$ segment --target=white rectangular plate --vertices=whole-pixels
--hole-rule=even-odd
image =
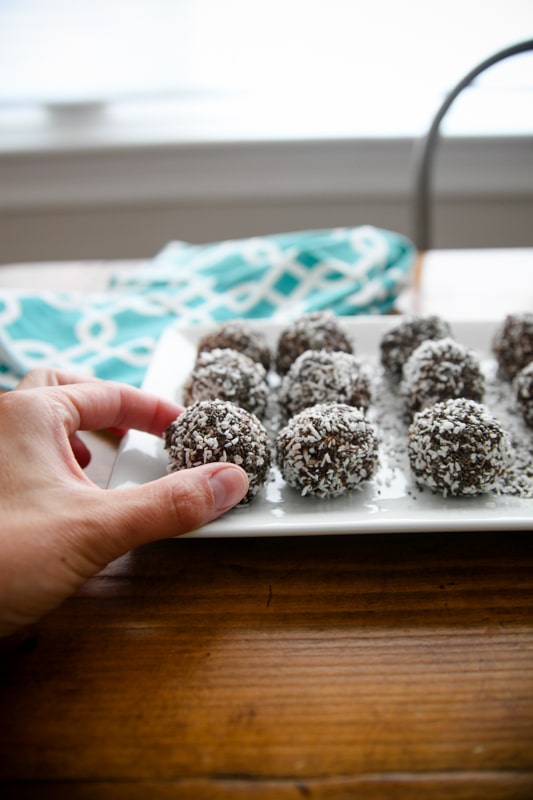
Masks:
[[[411,476],[406,454],[406,426],[401,420],[401,401],[388,387],[379,367],[379,343],[385,330],[400,321],[400,317],[356,317],[340,319],[342,326],[354,339],[356,353],[372,373],[374,398],[369,417],[377,424],[380,435],[380,467],[374,478],[358,490],[337,498],[323,499],[301,495],[285,484],[277,469],[273,467],[271,479],[249,506],[234,509],[200,530],[186,535],[215,537],[412,532],[515,530],[531,530],[533,526],[533,498],[508,494],[492,494],[460,498],[443,497],[416,487]],[[144,390],[181,402],[182,386],[194,363],[198,339],[208,330],[205,326],[181,327],[177,324],[165,330],[157,346],[143,385]],[[464,321],[452,323],[454,337],[477,352],[488,378],[488,389],[485,401],[489,408],[526,448],[529,455],[533,450],[533,435],[514,409],[511,386],[495,380],[495,365],[490,352],[491,339],[497,323]],[[127,487],[159,478],[167,473],[167,459],[162,440],[138,431],[129,431],[123,439],[109,483],[109,488]],[[282,325],[262,320],[258,323],[274,349]]]

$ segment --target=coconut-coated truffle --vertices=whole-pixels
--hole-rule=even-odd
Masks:
[[[216,349],[200,353],[191,373],[185,383],[183,390],[183,403],[189,405],[198,400],[207,400],[218,399],[230,401],[255,414],[260,418],[264,416],[269,394],[265,368],[244,354],[231,349]]]
[[[484,379],[479,361],[474,352],[450,337],[437,340],[426,340],[412,352],[403,368],[403,376],[400,386],[400,393],[404,400],[406,412],[410,416],[428,406],[438,402],[457,397],[467,398],[480,402],[484,394]]]
[[[431,406],[416,414],[408,430],[408,454],[410,466],[418,485],[427,487],[446,496],[478,495],[494,490],[509,466],[511,459],[511,448],[510,439],[498,420],[481,404],[465,398],[455,398]]]
[[[194,402],[166,429],[164,437],[169,459],[168,466],[169,471],[177,471],[219,461],[237,464],[245,470],[249,479],[249,491],[239,505],[246,505],[253,499],[266,480],[271,466],[271,449],[267,431],[255,415],[228,401],[216,400]]]
[[[380,354],[381,362],[386,372],[391,379],[396,382],[401,379],[403,367],[411,353],[423,342],[428,339],[435,340],[453,336],[448,322],[436,315],[423,316],[419,315],[410,315],[405,317],[398,323],[384,333],[380,342]]]
[[[218,349],[232,349],[245,354],[254,361],[259,362],[268,371],[271,364],[272,353],[264,334],[259,328],[253,326],[246,320],[235,319],[221,323],[212,330],[203,335],[198,343],[198,353]]]
[[[279,394],[279,403],[287,419],[309,406],[329,402],[343,403],[366,410],[369,406],[371,397],[370,382],[369,376],[363,369],[359,361],[353,354],[342,351],[308,350],[301,354],[293,363],[282,381]]]
[[[492,342],[492,349],[497,361],[500,374],[505,378],[512,380],[518,372],[533,360],[533,313],[508,314],[495,333]]]
[[[352,353],[354,349],[352,340],[342,328],[336,316],[330,311],[317,311],[302,316],[295,320],[282,331],[278,340],[276,355],[276,369],[281,374],[285,374],[297,357],[307,350],[313,350],[342,351]]]
[[[375,428],[367,419],[361,410],[344,404],[326,403],[309,407],[292,418],[279,433],[276,440],[276,459],[282,476],[289,485],[299,491],[303,497],[308,494],[323,498],[337,496],[358,487],[374,475],[378,463],[379,453],[378,436]]]
[[[524,420],[528,426],[533,427],[533,360],[528,365],[521,370],[516,376],[513,383],[516,399],[517,407]]]

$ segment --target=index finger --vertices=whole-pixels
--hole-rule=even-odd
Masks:
[[[121,383],[102,381],[89,381],[82,383],[72,384],[44,389],[59,401],[66,431],[69,436],[79,430],[98,430],[106,428],[133,428],[156,435],[161,435],[168,426],[183,410],[183,406]]]
[[[18,390],[49,386],[58,386],[77,383],[93,382],[99,380],[91,376],[86,376],[64,370],[47,367],[38,367],[31,370],[23,377],[15,388]]]

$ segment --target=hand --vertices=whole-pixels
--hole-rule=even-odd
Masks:
[[[27,375],[15,390],[0,397],[0,635],[5,635],[36,620],[59,604],[108,563],[129,550],[151,541],[176,536],[200,527],[228,510],[242,499],[248,490],[248,477],[240,467],[226,463],[217,463],[173,473],[145,485],[123,489],[105,490],[94,485],[82,470],[90,458],[87,448],[76,435],[76,431],[110,428],[135,428],[159,436],[183,409],[179,406],[122,384],[82,378],[55,370],[35,370]]]

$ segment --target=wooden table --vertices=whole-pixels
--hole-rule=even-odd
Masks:
[[[37,625],[0,642],[0,798],[40,798],[288,798],[525,798],[533,798],[533,537],[527,533],[473,533],[234,539],[175,539],[140,548],[111,564],[64,605]],[[530,251],[517,251],[482,289],[467,272],[468,253],[429,254],[421,265],[416,288],[401,300],[402,310],[445,311],[450,318],[468,301],[468,318],[480,316],[479,296],[491,314],[501,316],[512,308],[533,308],[533,259]],[[89,438],[95,452],[91,473],[103,486],[116,448],[115,440],[97,434]],[[503,253],[469,253],[485,266]],[[451,269],[457,283],[451,293],[448,278]]]

